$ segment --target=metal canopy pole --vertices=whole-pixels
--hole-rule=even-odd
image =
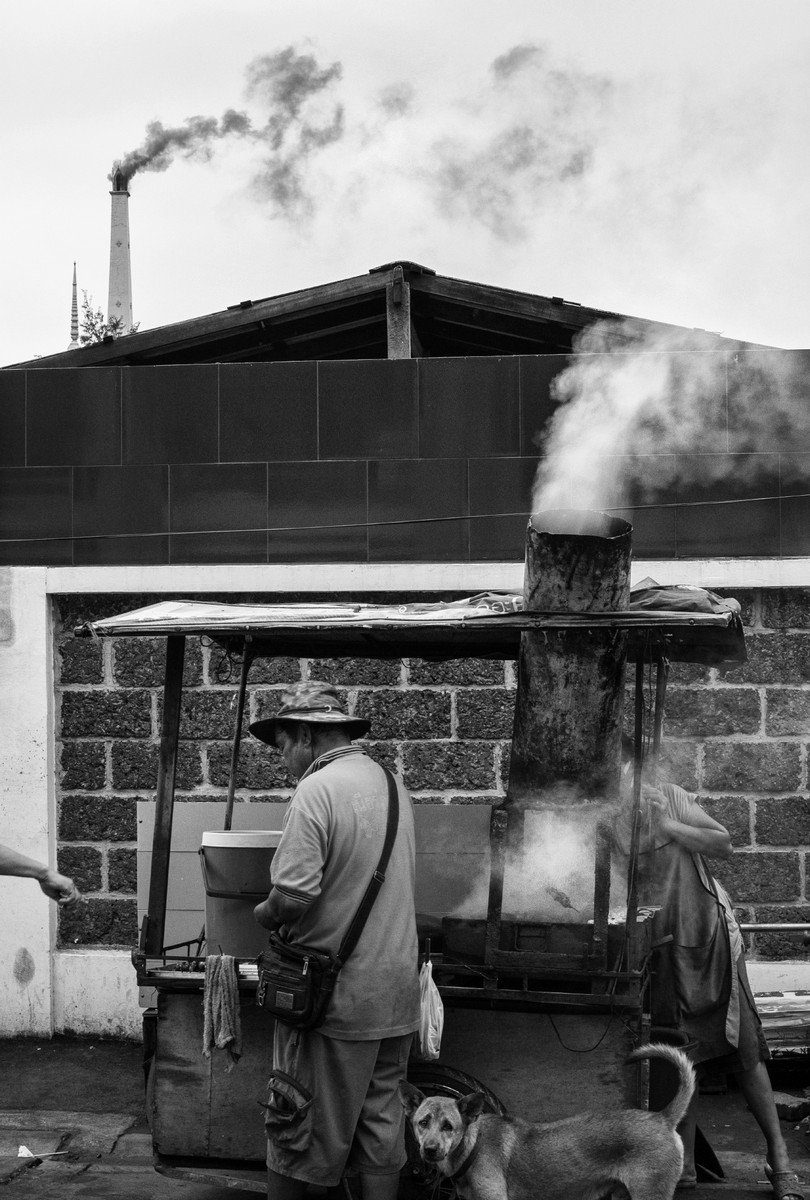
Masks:
[[[628,969],[637,970],[638,862],[641,813],[641,798],[643,751],[644,658],[641,654],[636,661],[634,723],[634,762],[632,828],[627,883],[627,906],[625,927],[628,950]]]
[[[235,721],[235,727],[232,748],[227,801],[223,828],[226,832],[231,830],[239,755],[240,751],[247,682],[249,671],[253,658],[253,649],[251,635],[247,634],[243,640],[243,652]]]
[[[514,820],[515,812],[510,813],[502,804],[492,808],[490,823],[490,846],[491,858],[484,959],[486,965],[492,965],[500,948],[500,940],[504,883],[506,840],[510,815]]]
[[[664,708],[669,669],[669,660],[661,654],[657,659],[656,688],[652,746],[652,759],[653,769],[657,768],[660,752],[664,715]]]
[[[167,639],[161,739],[160,744],[148,907],[143,948],[147,955],[156,956],[162,955],[167,903],[175,779],[179,735],[185,644],[185,635],[171,635]]]

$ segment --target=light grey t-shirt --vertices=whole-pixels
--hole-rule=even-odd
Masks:
[[[309,901],[299,920],[287,928],[292,939],[321,951],[336,953],[378,864],[384,840],[388,809],[388,789],[383,769],[358,748],[326,756],[326,761],[301,779],[285,816],[283,834],[271,866],[272,885],[284,894]],[[400,822],[383,883],[358,942],[341,972],[320,1033],[339,1039],[366,1040],[397,1036],[419,1028],[418,952],[414,898],[415,846],[412,802],[401,780],[397,778]]]

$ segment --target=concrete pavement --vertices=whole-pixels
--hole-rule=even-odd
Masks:
[[[48,1041],[28,1039],[0,1040],[0,1195],[10,1200],[174,1200],[238,1200],[257,1195],[257,1191],[213,1186],[201,1179],[171,1179],[155,1172],[144,1108],[141,1048],[132,1044],[61,1038]],[[754,1200],[772,1195],[764,1176],[764,1146],[758,1129],[738,1092],[731,1090],[725,1095],[701,1096],[699,1123],[725,1170],[726,1183],[700,1184],[695,1191],[680,1193],[698,1200]],[[800,1122],[783,1121],[783,1127],[799,1177],[810,1182],[810,1118]],[[798,1093],[810,1082],[807,1070],[781,1085]],[[27,1160],[16,1157],[20,1145],[26,1145],[36,1157]]]

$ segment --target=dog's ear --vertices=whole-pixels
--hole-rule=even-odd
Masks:
[[[426,1097],[415,1087],[405,1080],[400,1080],[399,1085],[400,1100],[407,1114],[412,1117]]]
[[[481,1093],[473,1093],[460,1098],[457,1102],[457,1106],[460,1114],[465,1124],[469,1124],[480,1116],[483,1110],[485,1102],[485,1096]]]

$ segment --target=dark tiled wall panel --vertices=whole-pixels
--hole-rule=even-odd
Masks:
[[[26,463],[25,398],[26,380],[26,371],[0,371],[0,467],[23,467]]]
[[[99,368],[92,370],[32,370],[27,372],[26,423],[27,442],[26,461],[28,466],[120,464],[122,459],[121,424],[120,369]]]
[[[565,391],[567,355],[456,359],[336,361],[0,372],[0,563],[33,564],[520,560],[534,477],[550,423]],[[665,430],[650,442],[653,452],[605,459],[615,483],[604,504],[633,522],[636,557],[775,556],[810,555],[810,351],[746,351],[720,358],[715,353],[659,355],[657,364],[674,389],[691,387],[713,431],[699,453],[684,454]],[[576,506],[578,480],[562,480]]]
[[[318,458],[362,459],[418,457],[420,453],[418,415],[418,364],[416,360],[362,360],[318,363]]]
[[[318,458],[318,364],[313,362],[292,362],[261,364],[235,364],[219,369],[219,461],[224,462],[263,462],[281,460],[309,460]]]
[[[666,704],[663,763],[666,775],[698,793],[703,808],[730,829],[735,856],[711,866],[749,922],[804,922],[810,915],[810,780],[808,776],[810,680],[810,589],[740,591],[749,661],[732,669],[672,663]],[[74,626],[133,607],[133,596],[59,596],[54,604],[59,865],[75,876],[91,903],[60,919],[60,944],[135,944],[137,804],[155,797],[165,644],[161,638],[75,639]],[[515,663],[463,659],[449,662],[285,658],[256,660],[249,675],[247,709],[250,720],[277,710],[280,690],[299,679],[328,679],[344,693],[351,711],[367,715],[373,724],[369,753],[402,773],[419,807],[421,837],[429,821],[432,852],[441,857],[440,879],[453,879],[472,805],[480,812],[481,839],[467,848],[484,850],[489,807],[503,799],[507,781],[516,681]],[[238,667],[206,639],[188,638],[186,651],[185,686],[177,776],[178,802],[224,801],[227,791]],[[237,804],[277,804],[287,799],[293,786],[278,755],[248,737],[242,744]],[[753,955],[762,959],[802,958],[801,943],[784,935],[760,933],[753,940]],[[285,597],[258,595],[243,598],[267,603]],[[159,600],[160,596],[138,596],[139,606]],[[436,905],[447,902],[446,891],[436,890]]]

